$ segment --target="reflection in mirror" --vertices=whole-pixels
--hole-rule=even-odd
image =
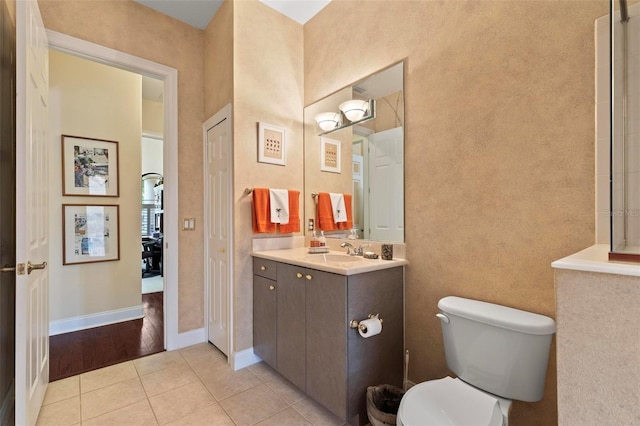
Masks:
[[[404,116],[403,63],[397,63],[306,107],[304,112],[305,174],[304,206],[306,224],[311,220],[317,225],[316,200],[312,195],[321,192],[352,194],[353,226],[360,239],[404,243]],[[373,100],[375,111],[374,118],[351,123],[339,108],[341,104],[351,99]],[[319,113],[334,112],[342,115],[340,129],[333,131],[324,131],[315,120]],[[351,233],[348,229],[328,233],[327,237],[346,238]],[[337,155],[329,157],[321,150],[326,146],[339,149]],[[312,231],[306,226],[306,232],[309,236]]]
[[[141,204],[141,235],[150,237],[154,235],[162,232],[162,219],[163,177],[161,174],[153,172],[143,173],[141,180],[141,191],[142,197]]]

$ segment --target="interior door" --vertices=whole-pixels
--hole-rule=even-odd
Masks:
[[[231,221],[231,128],[230,104],[205,123],[206,155],[206,180],[205,184],[207,220],[207,246],[205,264],[207,265],[206,276],[209,298],[208,311],[209,315],[208,334],[209,340],[228,357],[230,342],[230,315],[229,311],[230,301],[231,263],[230,259],[231,251],[231,241],[230,237]]]
[[[14,400],[15,390],[14,386],[15,368],[15,186],[15,50],[15,29],[5,1],[0,6],[0,154],[0,223],[0,415],[0,425],[14,424]]]
[[[353,154],[352,163],[352,204],[353,228],[357,229],[359,234],[359,238],[362,238],[361,230],[364,230],[364,157],[361,155]]]
[[[15,420],[17,425],[30,425],[35,424],[48,382],[49,365],[48,304],[48,272],[45,268],[48,257],[48,150],[47,142],[48,134],[48,42],[36,0],[16,1],[17,80],[16,91],[16,258],[18,263],[16,270],[16,385]]]
[[[404,200],[403,131],[402,126],[373,134],[369,136],[369,200],[370,220],[369,224],[370,230],[369,239],[383,241],[404,241],[404,216],[403,212]]]

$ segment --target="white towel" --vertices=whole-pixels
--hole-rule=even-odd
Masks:
[[[289,224],[289,203],[288,190],[284,189],[269,189],[270,199],[270,218],[272,223]]]
[[[344,198],[344,195],[340,193],[329,193],[331,202],[333,217],[335,223],[343,222],[347,222],[347,215]]]

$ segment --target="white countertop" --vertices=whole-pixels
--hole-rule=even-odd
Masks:
[[[608,261],[609,248],[609,244],[598,244],[561,259],[552,262],[551,267],[558,269],[563,269],[624,275],[633,276],[640,276],[640,263],[613,261]]]
[[[347,256],[344,251],[339,251],[331,250],[325,254],[311,254],[306,247],[283,249],[251,251],[252,256],[304,267],[343,275],[352,275],[401,266],[408,264],[408,260],[402,259],[385,260],[379,259],[367,259],[360,256]]]

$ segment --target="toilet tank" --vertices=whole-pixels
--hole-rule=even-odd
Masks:
[[[542,400],[551,341],[556,329],[554,320],[546,316],[485,302],[450,296],[440,300],[438,304],[441,322],[447,365],[460,379],[476,387],[504,398],[532,402]]]

